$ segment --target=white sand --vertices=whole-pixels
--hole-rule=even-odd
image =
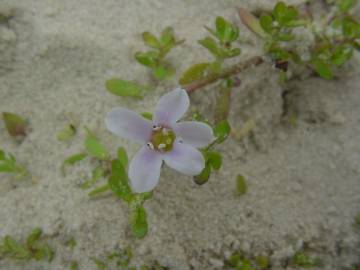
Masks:
[[[0,123],[0,147],[12,153],[29,168],[34,179],[18,183],[10,175],[0,175],[0,237],[10,233],[18,238],[24,237],[35,226],[42,227],[56,249],[56,256],[52,264],[41,269],[68,269],[70,259],[79,261],[80,269],[96,269],[90,257],[103,255],[116,247],[132,246],[135,263],[149,263],[156,260],[172,269],[221,269],[224,259],[234,251],[241,250],[250,255],[269,254],[274,269],[293,269],[284,265],[297,249],[308,246],[312,254],[324,259],[324,269],[344,269],[359,259],[360,233],[353,225],[355,216],[360,210],[360,135],[360,98],[358,68],[343,80],[327,82],[317,78],[292,82],[286,89],[291,91],[287,98],[298,117],[296,128],[281,123],[283,108],[282,88],[278,86],[276,73],[265,65],[244,73],[242,86],[235,90],[231,120],[234,128],[239,129],[247,119],[257,119],[254,135],[240,142],[230,138],[222,148],[224,155],[224,168],[204,186],[196,186],[190,178],[165,168],[153,199],[146,204],[151,229],[144,240],[134,240],[129,230],[127,205],[110,196],[92,201],[77,185],[92,165],[85,162],[73,169],[63,178],[59,169],[62,161],[71,154],[82,150],[84,126],[92,128],[113,152],[122,144],[132,156],[138,147],[112,135],[104,127],[104,116],[112,107],[120,105],[139,111],[151,111],[158,97],[176,84],[176,80],[165,82],[143,100],[135,101],[115,97],[105,91],[104,84],[106,79],[115,76],[147,82],[149,78],[147,71],[133,61],[132,55],[135,51],[143,49],[139,34],[145,30],[157,32],[171,24],[179,36],[186,39],[185,45],[174,50],[168,58],[180,71],[192,64],[210,57],[195,41],[206,34],[203,25],[210,25],[216,15],[222,15],[234,21],[238,20],[234,7],[270,7],[277,1],[209,1],[159,1],[137,0],[133,1],[57,0],[0,0],[0,13],[14,15],[8,24],[0,25],[0,111],[12,111],[25,116],[30,122],[32,131],[20,146],[5,133],[4,123]],[[80,124],[80,132],[69,145],[56,140],[56,135],[70,119],[75,118]],[[215,90],[210,87],[202,93],[194,93],[192,103],[207,113]],[[235,176],[240,173],[248,179],[249,192],[240,198],[235,193]],[[5,260],[0,262],[0,269],[39,269],[38,263],[21,264]],[[73,253],[63,244],[71,235],[78,241]],[[248,46],[243,53],[244,58],[261,51],[261,46]]]

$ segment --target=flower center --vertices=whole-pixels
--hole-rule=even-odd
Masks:
[[[175,141],[176,136],[174,132],[170,128],[161,126],[157,125],[159,126],[153,126],[153,129],[150,141],[147,145],[152,149],[158,151],[163,152],[167,152],[171,150],[172,150],[174,141]]]

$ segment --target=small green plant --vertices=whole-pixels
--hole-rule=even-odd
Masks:
[[[77,129],[75,125],[73,124],[67,124],[62,130],[58,132],[57,136],[57,140],[66,142],[71,140],[75,135],[77,131]]]
[[[234,270],[262,270],[269,269],[270,265],[269,257],[263,255],[255,257],[250,257],[246,256],[240,252],[234,252],[225,262],[225,269]]]
[[[175,36],[174,31],[172,27],[166,27],[161,33],[159,38],[147,31],[142,33],[142,38],[146,46],[148,46],[150,50],[143,52],[136,52],[134,56],[136,61],[140,64],[150,69],[153,77],[160,81],[175,75],[175,69],[166,59],[166,57],[170,52],[173,49],[184,42],[184,40],[178,40]],[[125,97],[142,98],[146,92],[152,88],[152,86],[144,85],[138,83],[134,81],[125,80],[118,78],[113,78],[106,81],[106,89],[111,93],[118,96]]]
[[[8,112],[3,112],[2,114],[3,116],[3,120],[5,124],[5,126],[10,136],[15,137],[22,136],[26,136],[27,130],[27,122],[20,115]]]
[[[299,65],[309,68],[325,79],[332,79],[337,70],[352,57],[354,50],[359,49],[360,27],[359,22],[352,16],[350,11],[356,4],[356,0],[340,0],[335,2],[335,8],[333,13],[324,21],[313,21],[311,17],[307,16],[301,17],[300,13],[295,6],[289,6],[282,2],[278,2],[270,14],[264,14],[258,19],[241,8],[239,12],[240,16],[245,25],[265,41],[264,51],[269,54],[275,63],[276,67],[283,71],[287,71],[289,63],[293,63]],[[297,48],[302,42],[299,33],[306,33],[310,36],[314,36],[314,42],[307,47],[301,50],[307,53],[299,52]],[[295,29],[300,29],[300,31],[295,32]],[[261,29],[257,26],[261,25]]]
[[[54,252],[50,245],[44,241],[44,237],[40,228],[34,228],[31,233],[27,236],[26,241],[20,242],[16,241],[13,237],[9,236],[5,236],[2,240],[0,247],[0,258],[5,258],[19,260],[28,261],[33,260],[42,261],[46,261],[51,262],[54,256]]]
[[[236,189],[238,194],[241,195],[245,194],[247,191],[247,186],[246,181],[244,177],[245,176],[239,175],[238,175],[236,179]]]
[[[113,252],[100,259],[96,258],[92,258],[92,259],[98,270],[118,269],[119,270],[169,270],[160,264],[156,261],[149,266],[144,265],[140,267],[132,266],[132,260],[133,256],[131,248],[122,249],[116,248]]]
[[[174,31],[172,27],[166,27],[161,33],[160,37],[158,38],[153,34],[149,32],[143,32],[142,37],[145,44],[146,45],[151,48],[149,51],[143,52],[139,52],[135,53],[135,58],[138,63],[145,66],[151,70],[152,74],[156,79],[161,80],[173,75],[175,73],[175,69],[168,63],[165,60],[166,55],[174,48],[184,42],[184,40],[177,40],[175,36]]]
[[[94,169],[93,168],[91,178],[80,184],[81,189],[87,189],[92,188],[88,195],[92,198],[111,190],[114,195],[128,204],[130,209],[130,215],[129,220],[132,231],[135,237],[141,238],[145,236],[148,230],[147,218],[146,211],[143,205],[147,199],[151,198],[152,194],[151,192],[147,192],[139,194],[133,193],[128,183],[128,176],[126,170],[128,163],[128,158],[125,149],[121,147],[118,149],[116,158],[111,158],[109,151],[106,148],[90,130],[87,130],[87,135],[84,142],[85,151],[71,156],[64,161],[61,167],[63,172],[65,172],[65,167],[73,165],[87,158],[91,158],[97,162]],[[107,183],[98,184],[100,180],[108,178]]]
[[[221,62],[225,59],[234,57],[240,55],[241,51],[240,48],[233,48],[233,43],[238,39],[239,35],[239,28],[235,25],[226,20],[222,17],[217,17],[215,21],[215,30],[207,27],[206,28],[212,36],[208,36],[198,41],[198,43],[207,49],[215,58],[217,62]]]
[[[307,268],[314,267],[318,267],[322,266],[322,261],[318,258],[309,256],[303,251],[299,251],[293,256],[292,261],[294,265],[303,267]]]
[[[28,175],[28,172],[25,167],[17,163],[16,159],[13,155],[9,153],[5,153],[4,151],[0,149],[0,173],[9,173],[14,174],[17,179],[21,179]]]
[[[76,261],[72,261],[70,264],[70,268],[68,269],[73,270],[78,270],[79,269],[78,262]]]

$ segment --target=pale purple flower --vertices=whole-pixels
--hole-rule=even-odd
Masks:
[[[192,176],[197,175],[205,168],[205,161],[201,152],[197,149],[208,145],[214,140],[214,136],[211,127],[204,123],[192,121],[177,122],[185,113],[189,106],[189,98],[187,92],[182,89],[178,88],[161,97],[156,106],[152,122],[146,119],[140,115],[134,112],[124,108],[115,108],[109,112],[105,120],[108,130],[121,137],[134,141],[143,145],[130,162],[128,174],[133,191],[139,193],[150,191],[155,188],[159,180],[160,171],[163,161],[170,167],[186,175]]]

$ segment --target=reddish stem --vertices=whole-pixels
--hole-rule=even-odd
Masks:
[[[257,56],[252,58],[251,58],[244,62],[245,63],[240,63],[225,69],[221,72],[217,74],[211,74],[208,76],[204,78],[186,85],[183,85],[182,88],[186,90],[189,93],[193,92],[205,86],[213,83],[220,79],[224,79],[229,77],[230,76],[237,74],[245,70],[250,67],[257,66],[264,62],[263,58]]]

